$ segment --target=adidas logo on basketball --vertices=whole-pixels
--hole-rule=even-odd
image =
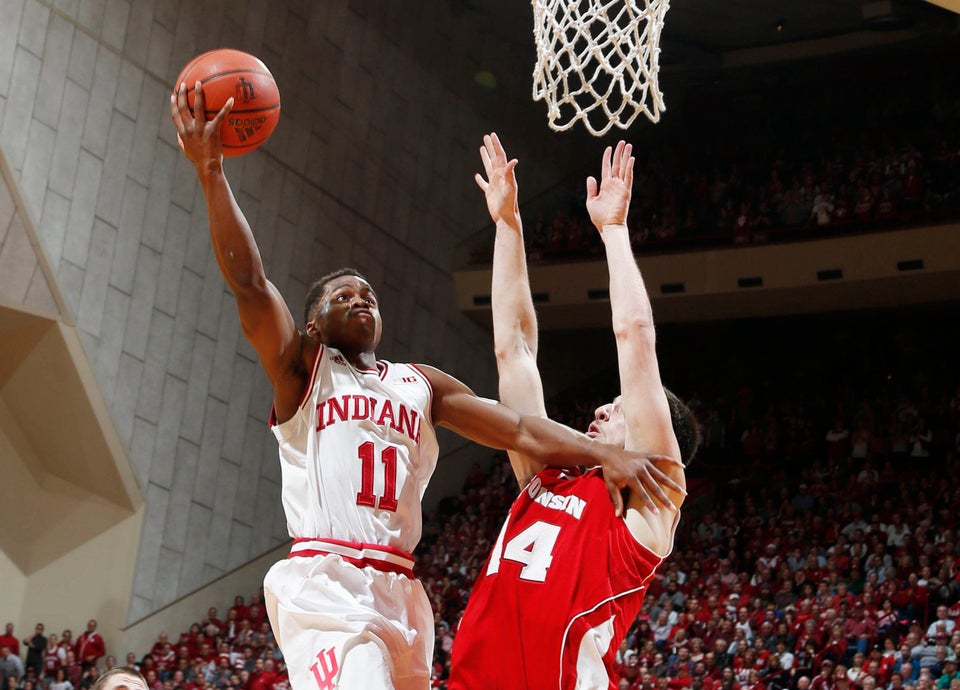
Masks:
[[[228,124],[235,132],[240,142],[244,142],[251,137],[262,127],[266,120],[266,117],[262,115],[244,116],[243,115],[235,116],[232,115],[228,117]]]

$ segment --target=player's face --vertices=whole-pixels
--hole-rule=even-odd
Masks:
[[[314,334],[324,343],[342,350],[367,352],[375,350],[380,340],[382,330],[382,326],[377,297],[371,286],[364,280],[356,276],[347,275],[334,279],[327,285],[318,311],[307,327],[308,333]]]
[[[625,446],[625,419],[622,408],[622,396],[617,396],[613,402],[598,407],[595,412],[595,419],[590,425],[587,432],[588,436],[602,442],[621,447]]]

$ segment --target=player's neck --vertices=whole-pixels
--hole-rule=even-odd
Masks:
[[[376,369],[376,354],[372,351],[360,351],[340,350],[341,353],[354,368],[361,370],[371,370]]]

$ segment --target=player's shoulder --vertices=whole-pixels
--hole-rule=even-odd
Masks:
[[[377,366],[382,378],[397,384],[419,384],[431,387],[433,379],[433,372],[425,365],[409,362],[394,362],[383,359],[377,359]]]

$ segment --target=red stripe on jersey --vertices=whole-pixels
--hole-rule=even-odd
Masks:
[[[398,548],[376,544],[326,538],[296,538],[288,558],[301,557],[310,557],[333,554],[338,555],[345,561],[359,567],[370,567],[385,572],[400,573],[412,578],[414,559],[411,554]],[[319,548],[327,544],[330,549],[318,548],[298,548],[298,545],[308,543]]]
[[[391,554],[409,560],[414,560],[412,554],[396,547],[385,545],[336,539],[332,538],[296,538],[294,541],[295,544],[306,542],[320,541],[335,545],[358,549],[363,549],[379,551],[387,554]]]
[[[367,567],[371,567],[382,572],[391,572],[401,574],[411,578],[414,577],[412,569],[407,568],[388,562],[359,558],[355,558],[341,554],[334,554],[333,552],[320,550],[302,550],[304,551],[291,552],[287,558],[304,557],[310,557],[332,555],[337,555],[344,561],[360,568]]]

